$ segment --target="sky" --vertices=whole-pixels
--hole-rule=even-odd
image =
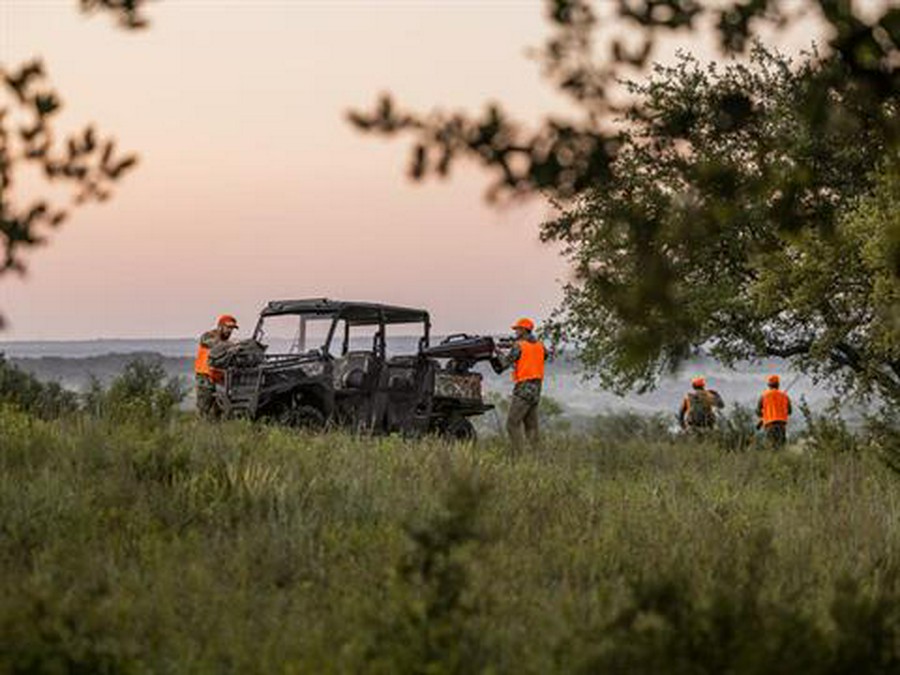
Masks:
[[[207,330],[219,313],[233,313],[248,327],[268,299],[319,297],[378,301],[429,308],[437,332],[500,332],[519,316],[546,317],[559,302],[568,271],[556,248],[538,242],[539,225],[551,212],[540,200],[499,209],[484,202],[487,176],[473,165],[459,165],[450,180],[415,185],[406,178],[408,142],[363,136],[345,121],[348,108],[370,106],[380,92],[390,91],[407,107],[426,111],[436,105],[478,112],[486,101],[498,100],[521,119],[537,122],[546,112],[569,112],[568,103],[541,80],[539,66],[526,56],[527,47],[539,46],[548,34],[541,0],[165,0],[149,5],[150,30],[122,32],[105,16],[86,17],[75,10],[76,0],[0,0],[0,62],[8,67],[40,54],[66,106],[59,125],[70,131],[92,122],[140,156],[140,166],[119,184],[112,202],[81,208],[44,246],[28,254],[28,276],[0,278],[0,310],[8,321],[0,340],[183,337]],[[778,39],[784,45],[806,44],[804,33]],[[669,59],[675,47],[668,45],[661,56]]]

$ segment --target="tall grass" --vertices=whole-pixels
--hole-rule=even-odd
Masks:
[[[7,408],[0,411],[0,672],[23,673],[532,673],[577,672],[779,673],[897,672],[900,667],[900,493],[897,476],[874,454],[809,443],[804,454],[720,450],[715,444],[603,436],[550,439],[542,452],[512,461],[500,442],[453,446],[430,440],[372,439],[335,435],[313,436],[237,422],[212,425],[176,416],[156,423],[77,416],[50,422]]]

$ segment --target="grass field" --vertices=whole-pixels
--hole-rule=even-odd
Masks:
[[[182,418],[154,425],[98,420],[82,416],[44,422],[6,408],[0,422],[0,673],[555,673],[787,673],[900,672],[900,479],[871,453],[810,445],[806,453],[724,452],[716,447],[664,440],[554,437],[540,453],[511,461],[499,443],[451,447],[438,442],[308,435],[239,423],[211,425]]]

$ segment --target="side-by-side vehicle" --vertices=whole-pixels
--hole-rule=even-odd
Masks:
[[[434,433],[459,439],[474,439],[475,431],[470,419],[494,408],[483,400],[481,374],[471,369],[476,363],[492,359],[496,347],[491,337],[450,336],[435,346],[430,345],[431,320],[426,310],[363,302],[334,301],[326,299],[270,301],[262,310],[253,336],[211,363],[225,370],[225,381],[217,396],[225,416],[274,420],[292,426],[315,429],[333,426],[363,432],[414,435]]]

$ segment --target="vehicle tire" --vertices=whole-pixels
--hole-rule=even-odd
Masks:
[[[299,404],[291,407],[284,412],[280,417],[280,422],[293,428],[314,431],[324,430],[326,423],[326,419],[322,411],[315,407],[310,405]]]
[[[462,417],[449,419],[442,430],[442,434],[445,438],[461,442],[473,442],[478,438],[474,427],[469,419]]]

